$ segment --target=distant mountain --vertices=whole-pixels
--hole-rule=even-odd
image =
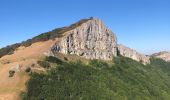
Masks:
[[[170,52],[165,51],[161,51],[163,52],[156,53],[150,56],[154,57],[159,58],[165,61],[170,62]]]

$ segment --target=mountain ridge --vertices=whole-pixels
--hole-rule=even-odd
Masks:
[[[0,58],[5,55],[8,55],[13,54],[16,49],[21,46],[27,47],[34,43],[42,41],[46,41],[50,39],[53,39],[57,37],[62,37],[62,33],[66,32],[64,31],[69,31],[69,30],[78,26],[87,21],[94,18],[91,17],[87,19],[82,19],[79,21],[73,24],[72,24],[69,26],[64,27],[60,28],[53,29],[53,30],[48,32],[42,33],[41,34],[36,36],[31,39],[29,39],[25,41],[18,43],[12,44],[5,47],[0,48]]]

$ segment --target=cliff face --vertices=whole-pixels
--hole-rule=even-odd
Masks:
[[[118,53],[118,54],[132,59],[138,61],[138,62],[142,62],[144,65],[145,63],[145,65],[150,63],[150,59],[149,61],[150,57],[144,55],[139,53],[136,51],[132,49],[119,44],[117,45]]]
[[[166,51],[161,52],[157,53],[156,53],[150,56],[154,57],[159,58],[165,61],[170,62],[170,53]]]
[[[65,54],[75,54],[84,57],[88,59],[96,59],[111,60],[113,56],[117,56],[117,48],[116,50],[117,43],[116,36],[103,24],[101,20],[92,18],[93,19],[91,19],[77,27],[63,34],[65,34],[65,35],[62,39],[51,48],[51,51],[54,53],[59,52]]]
[[[115,34],[110,31],[102,22],[101,20],[92,18],[87,21],[83,23],[75,28],[64,33],[64,37],[63,37],[51,48],[52,54],[58,53],[69,54],[76,54],[76,55],[84,57],[88,59],[94,59],[111,60],[112,58],[113,57],[118,55],[119,54],[123,56],[131,58],[144,64],[146,64],[150,63],[149,57],[146,56],[141,54],[134,50],[129,48],[122,45],[117,45],[117,40]]]

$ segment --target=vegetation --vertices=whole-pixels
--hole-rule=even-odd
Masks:
[[[15,73],[15,71],[14,70],[10,70],[9,73],[9,77],[13,77]]]
[[[9,55],[14,53],[13,52],[21,45],[19,44],[16,44],[8,46],[4,48],[1,48],[0,51],[0,58],[5,55]]]
[[[47,57],[46,56],[45,60],[51,63],[62,64],[63,62],[61,59],[51,56]]]
[[[50,63],[46,61],[37,61],[38,64],[42,67],[47,69],[50,68]]]
[[[25,72],[29,73],[30,71],[31,73],[31,68],[29,67],[28,66],[25,70]]]
[[[127,58],[121,57],[117,57],[119,58],[115,58],[111,65],[106,63],[106,62],[95,60],[90,61],[88,65],[83,63],[80,61],[68,63],[64,62],[61,64],[56,66],[56,68],[49,70],[48,74],[44,74],[32,73],[31,78],[27,85],[28,89],[27,93],[24,94],[23,100],[169,100],[170,98],[170,75],[169,77],[170,71],[170,63],[168,63],[158,59],[151,59],[151,64],[146,66],[142,64]]]

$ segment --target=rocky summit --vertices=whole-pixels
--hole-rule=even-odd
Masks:
[[[170,52],[165,51],[161,51],[163,52],[156,53],[150,56],[155,57],[161,59],[165,61],[170,62]]]
[[[141,61],[144,64],[146,64],[150,62],[148,57],[139,53],[132,49],[126,47],[122,45],[117,45],[117,39],[115,34],[110,30],[106,27],[102,21],[96,18],[91,18],[89,19],[80,25],[64,33],[64,37],[57,42],[51,47],[52,54],[60,53],[67,54],[76,54],[76,55],[84,57],[88,59],[94,59],[111,60],[113,56],[117,56],[119,53],[123,56],[131,58],[137,61]]]
[[[57,43],[53,46],[51,50],[55,53],[58,52],[65,54],[75,54],[84,57],[88,59],[96,59],[111,60],[113,56],[117,56],[117,51],[116,47],[117,45],[117,41],[116,37],[113,32],[108,29],[103,23],[102,21],[98,19],[93,18],[91,19],[90,19],[86,22],[75,28],[63,34],[67,34],[61,39],[61,41]]]

